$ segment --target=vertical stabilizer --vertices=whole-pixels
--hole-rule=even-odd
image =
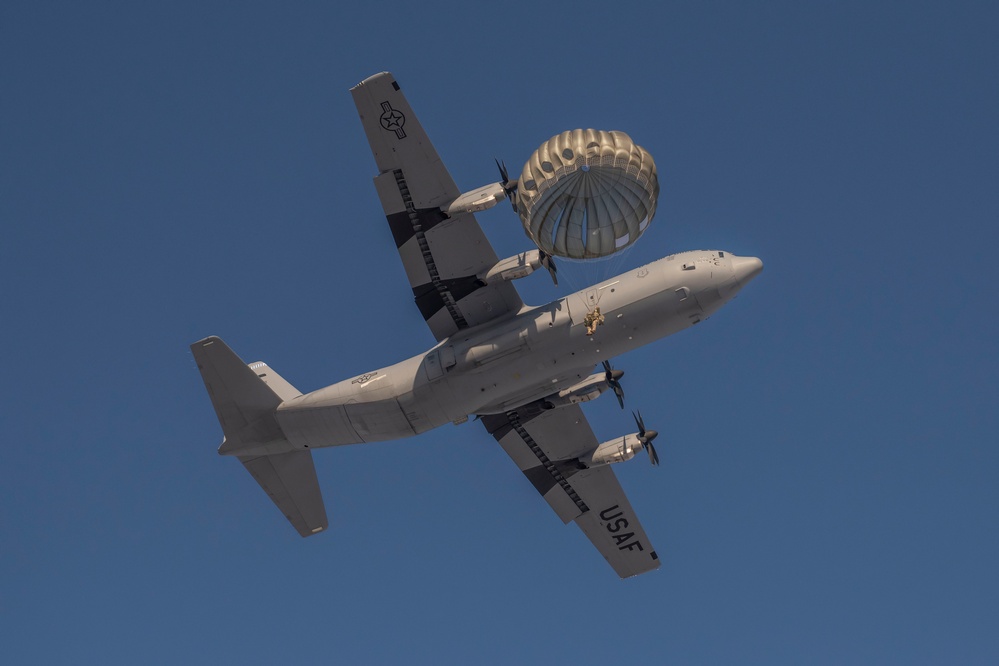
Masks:
[[[239,450],[280,442],[284,437],[273,413],[284,400],[265,380],[266,371],[261,373],[247,365],[218,337],[210,337],[193,344],[191,348],[225,436],[225,441],[219,452],[225,454],[237,454]],[[282,380],[280,389],[286,391],[291,386]]]

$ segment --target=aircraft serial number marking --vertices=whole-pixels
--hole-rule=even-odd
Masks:
[[[627,519],[623,517],[623,512],[617,504],[611,507],[600,512],[599,516],[605,524],[605,527],[615,541],[619,549],[631,551],[636,549],[639,551],[644,551],[644,547],[640,541],[634,538],[635,532],[620,532],[629,527],[629,523]]]

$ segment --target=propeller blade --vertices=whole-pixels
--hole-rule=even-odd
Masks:
[[[659,435],[658,431],[652,430],[646,430],[644,422],[639,411],[637,413],[633,411],[633,416],[635,420],[636,424],[639,428],[638,438],[649,455],[651,464],[655,466],[659,466],[659,456],[652,443],[653,440]]]
[[[501,163],[499,159],[493,158],[500,173],[504,187],[509,180],[508,173],[507,169],[505,165],[505,161]]]
[[[654,466],[659,466],[659,457],[654,446],[649,441],[645,446],[648,452],[651,464]]]
[[[517,205],[517,194],[519,181],[515,180],[511,181],[509,175],[505,162],[494,158],[501,177],[501,183],[504,193],[510,202],[514,211],[519,213]],[[553,265],[547,267],[557,287],[557,280],[555,277]]]
[[[621,408],[624,409],[624,392],[619,380],[625,373],[620,370],[614,370],[608,361],[604,360],[602,363],[605,371],[605,375],[609,388],[611,388],[616,396]]]
[[[620,407],[624,410],[624,393],[622,385],[615,379],[612,379],[609,383],[609,385],[613,391],[618,400]]]
[[[633,416],[638,427],[640,432],[639,435],[640,437],[644,437],[645,430],[645,426],[641,416],[640,411],[636,413],[633,410]]]
[[[557,270],[557,266],[554,261],[554,258],[539,248],[541,263],[548,271],[553,280],[555,286],[558,286]]]
[[[494,158],[501,177],[501,184],[504,190],[504,192],[516,209],[515,197],[518,188],[519,182],[515,180],[511,181],[509,175],[505,162]]]
[[[624,409],[624,395],[623,388],[618,384],[614,387],[614,391],[619,403],[621,409]]]

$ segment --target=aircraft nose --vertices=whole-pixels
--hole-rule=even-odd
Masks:
[[[763,263],[759,258],[753,257],[732,257],[731,261],[734,274],[740,286],[744,286],[755,277],[763,270]]]
[[[763,262],[757,257],[741,257],[734,255],[730,255],[731,274],[723,283],[717,286],[717,294],[722,302],[726,302],[732,298],[763,270]]]

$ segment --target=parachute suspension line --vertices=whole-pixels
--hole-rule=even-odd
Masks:
[[[568,223],[563,224],[563,220],[566,219],[567,214],[567,198],[560,198],[553,201],[552,208],[558,209],[552,227],[552,246],[556,253],[561,250],[565,253],[567,246],[567,231]]]
[[[584,246],[583,251],[585,256],[589,256],[592,252],[591,245],[591,222],[588,212],[588,207],[587,202],[590,196],[590,185],[587,173],[584,172],[580,178],[582,179],[581,188],[581,195],[574,201],[574,205],[578,205],[582,210],[581,219],[581,237],[584,241]],[[599,234],[598,224],[596,220],[592,220],[593,232]]]
[[[552,244],[553,248],[559,248],[559,240],[558,236],[561,225],[562,219],[565,214],[565,210],[563,209],[557,213],[557,216],[551,226]],[[555,205],[553,202],[553,208]]]
[[[625,263],[624,253],[643,235],[655,213],[660,189],[653,157],[623,132],[576,129],[559,134],[542,143],[525,164],[518,180],[517,211],[526,233],[546,256],[559,257],[560,281],[573,291],[578,292],[589,313],[599,314],[598,303],[603,290],[589,288],[614,276]]]
[[[628,245],[610,257],[608,263],[608,276],[620,274],[624,267],[633,245]]]

